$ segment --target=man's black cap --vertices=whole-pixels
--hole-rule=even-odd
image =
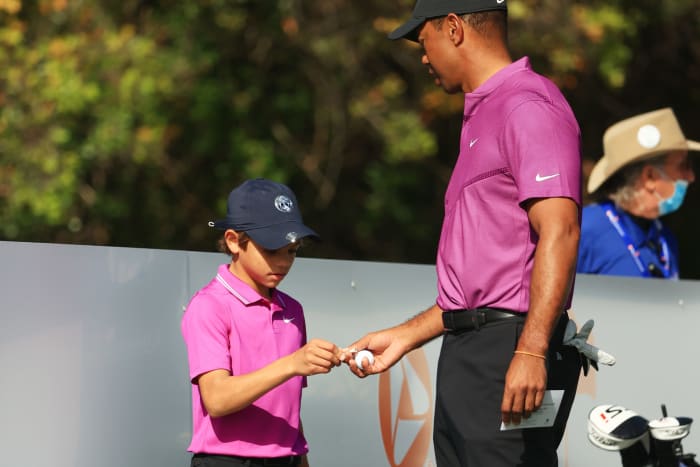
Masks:
[[[390,33],[388,37],[393,40],[404,38],[417,42],[417,30],[426,20],[445,16],[450,13],[454,13],[460,15],[464,14],[495,10],[507,10],[506,0],[417,0],[411,18],[402,25]]]

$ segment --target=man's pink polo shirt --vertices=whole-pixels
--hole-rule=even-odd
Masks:
[[[530,281],[537,238],[529,223],[523,202],[533,198],[566,197],[581,205],[581,175],[580,130],[572,110],[559,90],[551,81],[533,72],[528,59],[524,57],[498,72],[473,92],[466,95],[459,156],[449,182],[445,198],[445,212],[437,258],[438,294],[437,305],[444,310],[485,307],[496,307],[526,313],[529,305]]]
[[[248,457],[275,457],[305,454],[308,450],[306,441],[300,430],[301,391],[307,380],[303,377],[294,377],[264,395],[243,410],[223,417],[213,418],[208,415],[200,398],[199,386],[194,382],[200,375],[216,369],[224,369],[235,375],[250,373],[296,351],[306,343],[306,330],[302,307],[298,302],[282,292],[275,290],[272,301],[268,301],[230,272],[226,264],[219,266],[217,276],[193,296],[183,316],[181,327],[187,349],[192,390],[193,435],[188,450],[195,453],[234,455]]]

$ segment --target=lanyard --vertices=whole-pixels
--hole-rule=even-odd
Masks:
[[[619,216],[612,202],[607,202],[601,204],[607,218],[618,233],[625,244],[628,251],[643,277],[651,277],[649,269],[642,260],[640,253],[634,245],[629,236],[623,227],[619,220]],[[669,278],[671,275],[670,254],[668,244],[661,232],[662,228],[661,222],[655,218],[654,225],[657,231],[661,248],[661,254],[660,259],[662,266],[661,272],[664,278]]]

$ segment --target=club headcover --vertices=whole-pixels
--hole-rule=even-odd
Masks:
[[[620,451],[643,439],[648,433],[648,420],[634,412],[621,406],[611,405],[601,405],[593,408],[590,412],[588,418],[588,438],[593,444],[602,449],[612,451]]]
[[[692,422],[692,418],[686,417],[667,417],[651,420],[648,424],[650,434],[654,439],[662,441],[671,441],[683,439],[689,434]]]

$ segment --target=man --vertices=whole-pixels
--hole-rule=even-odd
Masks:
[[[677,279],[679,275],[677,242],[673,234],[660,222],[659,217],[675,211],[681,206],[688,185],[696,179],[688,157],[688,151],[700,151],[700,143],[686,139],[671,108],[664,108],[622,120],[608,128],[603,137],[604,155],[594,167],[588,182],[588,190],[598,201],[584,208],[577,272],[610,275]]]
[[[557,451],[573,399],[580,370],[580,358],[573,348],[560,345],[572,292],[579,233],[580,177],[580,136],[577,122],[567,102],[553,83],[532,71],[527,57],[513,62],[507,47],[506,0],[418,0],[411,19],[388,36],[392,39],[405,38],[419,42],[423,48],[422,62],[447,93],[466,93],[459,154],[445,195],[445,214],[437,255],[438,297],[434,305],[403,324],[364,336],[351,347],[372,350],[376,361],[361,371],[352,359],[349,368],[360,377],[385,371],[406,353],[444,333],[438,368],[434,436],[436,458],[439,466],[557,466]],[[516,426],[541,406],[546,389],[565,388],[565,394],[553,427],[501,430],[501,422]]]

